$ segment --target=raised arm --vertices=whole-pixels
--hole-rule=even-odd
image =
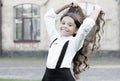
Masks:
[[[58,14],[62,11],[68,8],[72,5],[72,2],[68,2],[70,3],[66,3],[54,9],[55,13]]]
[[[72,6],[75,7],[79,6],[78,5],[78,4],[76,0],[72,0],[68,2],[67,2],[64,4],[54,9],[56,14],[58,14],[65,9],[66,9]]]
[[[101,7],[97,5],[96,6],[95,4],[94,9],[92,13],[89,17],[85,18],[85,19],[80,27],[81,28],[79,28],[74,41],[75,43],[76,50],[80,49],[82,46],[85,38],[91,30],[95,24],[97,18],[101,10]]]
[[[49,35],[51,41],[53,41],[55,38],[59,36],[59,34],[55,28],[55,22],[57,13],[58,14],[65,9],[66,9],[73,5],[72,2],[73,4],[72,0],[71,2],[66,3],[59,6],[55,8],[48,11],[45,15],[45,22],[47,29],[47,31]]]
[[[47,31],[48,35],[49,35],[50,41],[52,41],[59,36],[59,34],[56,29],[55,26],[56,14],[53,9],[51,9],[45,14],[44,18]]]
[[[94,19],[95,22],[99,14],[102,9],[99,5],[94,5],[94,8],[92,14],[91,13],[90,18]]]

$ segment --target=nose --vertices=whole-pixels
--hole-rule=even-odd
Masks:
[[[64,28],[67,28],[67,25],[64,25]]]

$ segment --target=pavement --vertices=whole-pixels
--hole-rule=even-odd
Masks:
[[[46,59],[34,58],[0,58],[0,78],[5,78],[18,79],[35,80],[41,80],[41,79],[43,76],[45,70],[46,64]],[[76,81],[120,81],[120,63],[113,64],[105,63],[107,64],[101,63],[103,64],[99,64],[97,65],[95,64],[91,64],[90,68],[86,71],[80,74],[80,79]]]

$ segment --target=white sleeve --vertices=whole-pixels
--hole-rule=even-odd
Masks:
[[[85,37],[86,37],[91,30],[95,24],[95,21],[92,19],[88,17],[89,18],[87,18],[83,21],[83,25],[82,23],[80,27],[78,30],[76,35],[73,40],[75,46],[75,50],[79,50],[83,45]]]
[[[59,34],[56,29],[55,26],[56,15],[58,15],[53,11],[55,10],[51,9],[46,13],[44,18],[47,30],[49,36],[51,41],[52,41],[56,38],[57,38]]]

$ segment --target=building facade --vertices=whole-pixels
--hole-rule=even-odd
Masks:
[[[0,39],[0,50],[1,56],[7,55],[10,56],[16,54],[14,55],[18,55],[27,54],[25,55],[34,54],[38,54],[38,55],[46,53],[45,51],[47,51],[49,46],[49,40],[48,35],[46,31],[44,20],[44,15],[47,10],[53,7],[57,7],[58,5],[63,4],[70,0],[57,0],[59,1],[53,0],[2,0],[2,1],[0,0],[0,16]],[[83,3],[96,3],[101,5],[106,14],[105,16],[106,24],[104,28],[104,34],[102,34],[101,45],[100,50],[115,51],[119,51],[120,49],[120,17],[119,12],[120,14],[120,10],[119,6],[120,6],[119,0],[100,0],[102,1],[94,0],[77,0]]]
[[[1,27],[2,29],[2,1],[0,0],[0,56],[2,53],[2,32]]]

